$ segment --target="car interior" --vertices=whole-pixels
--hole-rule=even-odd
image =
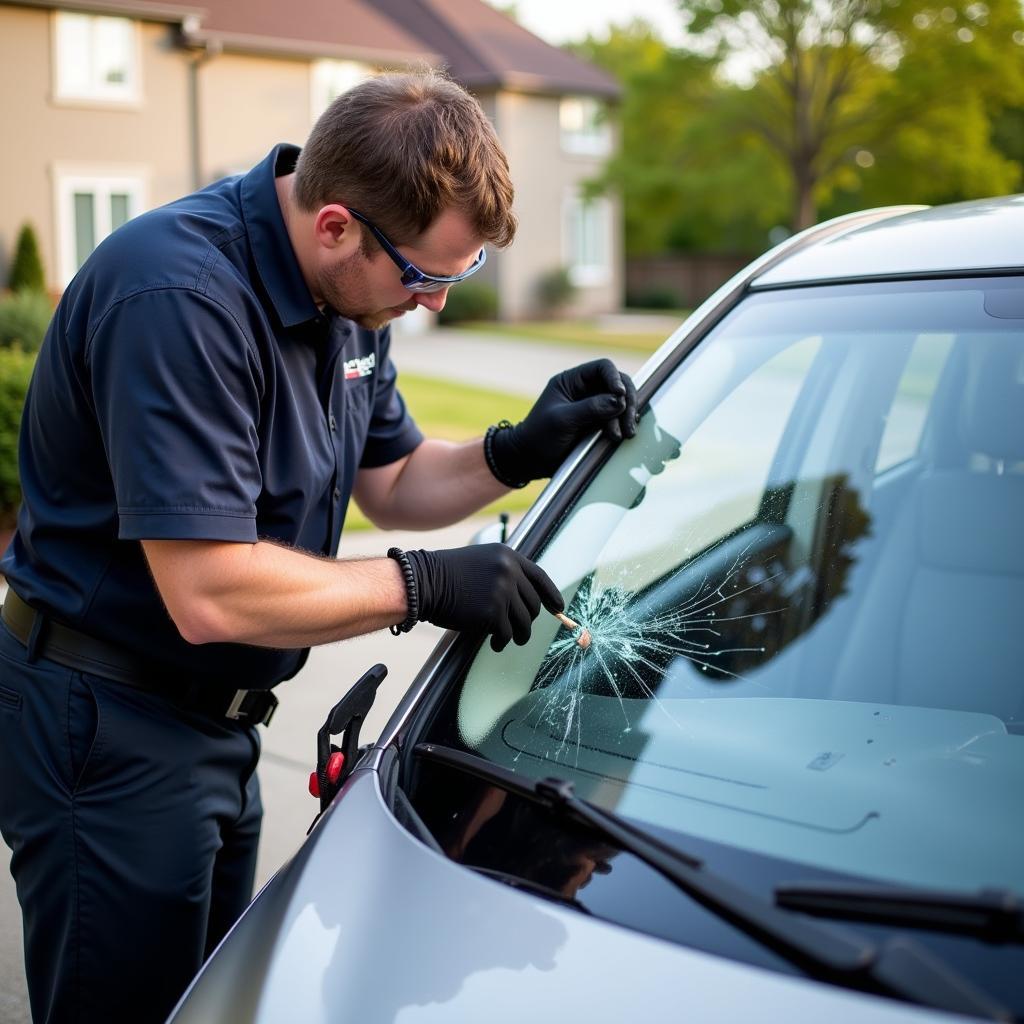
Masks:
[[[1019,628],[1019,613],[1024,604],[1024,545],[1020,542],[1024,517],[1024,345],[1019,335],[960,336],[952,349],[931,404],[919,451],[910,460],[878,476],[869,501],[875,528],[860,548],[858,570],[864,577],[830,631],[843,633],[842,653],[834,662],[831,697],[981,712],[997,716],[1011,728],[1024,732],[1024,689],[1020,675],[1006,670],[1024,659],[1024,635]]]

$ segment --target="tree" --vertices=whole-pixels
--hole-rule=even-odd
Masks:
[[[670,251],[707,250],[759,251],[764,248],[768,230],[785,215],[785,180],[762,146],[722,128],[722,101],[728,90],[714,78],[714,63],[701,55],[668,47],[649,24],[639,19],[612,29],[605,40],[589,38],[575,47],[576,52],[613,74],[623,86],[623,101],[609,113],[620,129],[619,145],[594,189],[614,189],[623,199],[626,249],[630,256]]]
[[[17,240],[15,254],[10,274],[9,283],[10,289],[15,292],[30,291],[45,292],[45,277],[36,236],[33,228],[27,222],[21,229]]]
[[[1011,190],[1019,181],[1022,168],[993,145],[991,123],[1003,108],[1024,101],[1024,21],[1018,0],[943,0],[943,6],[925,7],[896,0],[677,0],[689,32],[720,69],[741,55],[754,62],[754,83],[727,99],[722,109],[737,140],[755,138],[771,152],[789,179],[792,225],[799,229],[816,221],[819,204],[832,202],[837,194],[884,193],[897,176],[905,183],[909,174],[921,194],[906,197],[929,201]]]

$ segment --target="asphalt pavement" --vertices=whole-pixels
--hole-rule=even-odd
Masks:
[[[365,669],[380,661],[390,668],[363,730],[362,740],[376,739],[419,668],[442,635],[442,630],[423,623],[409,633],[396,638],[386,631],[314,649],[301,675],[280,687],[281,702],[271,726],[263,731],[263,751],[259,771],[265,808],[264,824],[258,864],[257,887],[263,884],[290,858],[301,843],[318,805],[307,792],[308,774],[314,766],[316,733],[330,708]],[[561,370],[593,358],[609,356],[626,372],[635,373],[646,357],[622,352],[597,344],[591,349],[446,330],[396,336],[392,354],[400,370],[535,397],[550,377]],[[21,945],[21,920],[9,867],[10,851],[0,842],[0,1024],[30,1024]],[[465,544],[486,521],[475,519],[443,530],[412,534],[397,532],[356,532],[343,536],[341,557],[383,554],[392,543],[405,547],[450,547]]]

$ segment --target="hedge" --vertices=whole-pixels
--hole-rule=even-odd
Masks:
[[[7,348],[16,347],[28,352],[34,352],[39,349],[54,311],[51,301],[45,294],[29,291],[8,294],[0,299],[0,347]]]
[[[29,291],[36,292],[45,292],[45,276],[37,239],[34,229],[28,223],[21,228],[16,244],[15,253],[10,273],[9,286],[12,291],[17,292]]]
[[[493,286],[480,282],[465,282],[452,287],[448,293],[445,305],[439,315],[439,322],[446,325],[469,321],[495,320],[498,312],[498,294]]]
[[[35,361],[35,354],[16,348],[0,348],[0,529],[7,529],[14,525],[21,498],[18,469],[18,436],[22,411],[29,382]]]

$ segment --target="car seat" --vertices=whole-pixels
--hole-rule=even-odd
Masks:
[[[978,711],[1015,721],[1024,709],[1024,539],[1024,341],[1018,336],[988,335],[961,340],[962,354],[952,385],[936,395],[935,404],[954,401],[954,415],[936,415],[938,449],[925,454],[929,464],[905,498],[878,556],[837,666],[832,692],[834,698]]]

